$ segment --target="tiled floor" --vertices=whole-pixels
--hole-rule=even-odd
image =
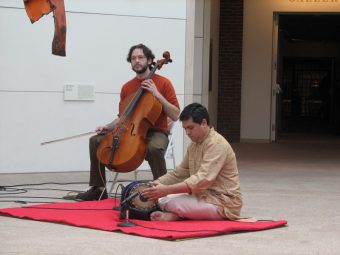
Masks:
[[[238,160],[244,203],[242,214],[246,216],[252,216],[262,219],[286,219],[289,223],[287,227],[265,231],[241,233],[205,238],[173,242],[109,232],[73,227],[65,225],[34,221],[5,217],[0,217],[0,254],[80,254],[84,255],[91,254],[188,254],[309,254],[340,254],[340,239],[340,143],[338,138],[329,139],[313,137],[294,139],[287,137],[278,143],[266,144],[255,144],[239,143],[233,144]],[[10,185],[28,183],[51,182],[84,182],[84,184],[57,185],[48,184],[38,188],[58,188],[74,190],[86,190],[88,173],[83,172],[73,173],[15,174],[0,174],[0,185]],[[62,197],[67,191],[47,190],[31,190],[19,196],[41,196]],[[0,196],[0,207],[22,206],[20,204],[2,201],[17,199]],[[129,173],[120,177],[126,179],[133,179],[133,174]],[[60,200],[29,198],[36,201],[58,201]],[[140,178],[150,178],[149,173],[139,173]]]

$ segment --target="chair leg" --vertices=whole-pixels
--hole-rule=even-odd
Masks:
[[[98,200],[101,200],[102,197],[106,189],[107,188],[104,188]]]
[[[172,152],[173,166],[174,171],[176,168],[175,154],[174,147],[172,147]]]
[[[112,182],[110,189],[109,194],[111,194],[114,188],[114,187],[117,182],[118,174],[120,173],[117,172],[112,172],[112,175],[115,173],[115,176]]]
[[[118,172],[114,172],[112,171],[108,179],[107,180],[105,187],[102,192],[98,200],[102,200],[101,199],[105,191],[106,189],[107,191],[107,186],[108,184],[111,180],[114,174],[115,174],[114,178],[111,185],[110,190],[108,193],[108,197],[111,194],[114,187],[117,181],[118,175],[119,173]]]

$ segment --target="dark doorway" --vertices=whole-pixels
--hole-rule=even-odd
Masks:
[[[278,138],[283,135],[288,133],[307,134],[329,134],[334,135],[340,133],[340,23],[340,14],[279,14],[278,74],[278,81],[282,88],[282,92],[278,98]]]

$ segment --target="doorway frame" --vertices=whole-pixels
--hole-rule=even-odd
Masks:
[[[280,26],[279,22],[280,18],[280,15],[321,15],[340,15],[340,12],[336,12],[332,11],[324,12],[307,11],[299,12],[289,11],[291,12],[279,11],[273,11],[272,41],[272,61],[271,66],[272,70],[271,75],[271,85],[270,124],[270,142],[275,142],[278,138],[278,130],[280,125],[281,117],[280,107],[279,103],[278,96],[281,91],[281,88],[279,82],[281,82],[280,77],[280,64],[279,34],[279,30]],[[330,110],[330,118],[333,118],[334,124],[333,122],[334,127],[332,127],[336,133],[337,126],[336,105],[335,103]],[[333,93],[336,93],[336,80],[332,84],[332,88]],[[334,96],[330,99],[335,101]],[[334,79],[334,71],[333,75],[332,79]]]
[[[272,66],[271,79],[271,101],[270,130],[270,142],[275,142],[277,139],[277,123],[278,107],[277,96],[280,92],[281,91],[280,86],[280,84],[278,84],[278,69],[277,71],[278,64],[277,66],[278,60],[278,51],[279,21],[279,17],[280,13],[278,12],[273,12],[273,19],[272,42],[272,61],[271,68]]]

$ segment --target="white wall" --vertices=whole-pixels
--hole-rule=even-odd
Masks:
[[[208,73],[208,84],[207,90],[209,94],[209,105],[208,110],[209,108],[210,119],[211,125],[217,128],[217,121],[218,99],[219,73],[219,33],[220,11],[220,0],[211,0],[211,13],[210,36],[208,44],[209,44],[208,50],[210,50],[210,37],[212,40],[212,52],[209,52],[212,54],[211,59],[211,66],[212,64],[211,71],[211,91],[209,91],[209,72]],[[209,64],[209,58],[204,61]],[[209,66],[209,65],[207,67],[209,71]]]
[[[117,0],[113,1],[97,0],[65,0],[67,25],[66,48],[66,57],[51,55],[51,47],[54,31],[54,21],[51,13],[32,25],[25,12],[22,0],[0,0],[0,117],[0,173],[75,171],[89,169],[88,146],[88,137],[81,138],[48,145],[40,146],[40,142],[91,131],[98,125],[110,122],[117,113],[120,90],[122,83],[135,76],[125,58],[131,45],[142,42],[152,49],[157,59],[162,57],[163,51],[169,50],[174,62],[165,66],[157,73],[167,76],[173,83],[182,108],[184,103],[186,20],[186,1],[180,0],[159,1],[155,0]],[[95,87],[95,101],[64,101],[63,88],[65,84],[89,84]],[[179,163],[183,153],[183,133],[180,127],[176,129],[176,159]],[[148,164],[143,164],[142,168],[148,168]]]
[[[329,12],[340,12],[340,4],[336,1],[318,1],[296,0],[244,0],[243,62],[242,85],[241,120],[241,140],[258,140],[269,141],[270,137],[271,92],[271,77],[272,69],[271,65],[272,57],[272,46],[273,12],[312,12],[316,13]]]

